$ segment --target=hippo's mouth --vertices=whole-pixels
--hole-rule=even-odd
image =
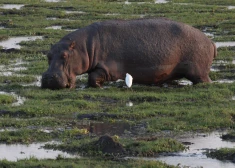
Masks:
[[[70,88],[74,88],[75,84],[74,80],[73,79],[73,78],[66,76],[68,75],[62,74],[58,74],[44,73],[42,76],[41,86],[42,88],[57,89]]]
[[[75,84],[74,79],[69,77],[68,79],[68,83],[66,84],[66,88],[70,88],[70,89],[75,87]]]

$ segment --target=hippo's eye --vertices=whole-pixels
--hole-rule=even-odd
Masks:
[[[67,59],[69,55],[68,54],[67,52],[63,52],[62,55],[62,59]]]

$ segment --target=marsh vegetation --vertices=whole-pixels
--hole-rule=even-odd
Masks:
[[[118,138],[119,142],[130,152],[124,156],[136,156],[141,157],[146,156],[157,157],[162,154],[182,151],[186,148],[179,138],[183,136],[193,136],[192,133],[207,132],[224,129],[233,131],[235,127],[235,97],[235,74],[235,45],[218,47],[218,54],[213,63],[210,76],[214,84],[182,85],[179,80],[172,84],[157,86],[149,86],[134,84],[131,91],[126,88],[124,81],[105,83],[103,89],[85,88],[87,80],[87,75],[77,76],[77,89],[49,90],[40,88],[40,77],[48,67],[46,55],[51,45],[71,31],[81,28],[95,22],[110,19],[127,19],[142,18],[165,17],[191,25],[208,34],[209,38],[216,42],[229,42],[235,40],[235,9],[231,8],[235,5],[233,0],[192,0],[170,0],[165,3],[157,3],[153,0],[91,0],[36,1],[22,0],[10,0],[6,1],[0,0],[0,116],[0,144],[27,144],[56,141],[60,144],[48,145],[44,147],[64,151],[77,156],[84,156],[80,159],[68,158],[59,155],[54,159],[37,160],[37,156],[15,162],[0,159],[0,167],[64,167],[68,166],[79,167],[174,167],[158,161],[149,161],[126,159],[107,156],[99,151],[94,151],[90,144],[98,139],[104,133]],[[219,156],[223,157],[228,150],[222,149]],[[15,105],[20,99],[24,99],[22,103]],[[118,128],[123,129],[113,133],[109,130],[118,130]],[[112,129],[107,129],[110,123]],[[234,148],[228,149],[234,153]],[[13,41],[20,38],[22,39],[16,42]],[[213,153],[209,156],[214,157]]]

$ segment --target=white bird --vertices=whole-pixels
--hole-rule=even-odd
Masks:
[[[125,84],[126,82],[127,87],[129,87],[129,89],[132,85],[133,78],[130,74],[126,73]]]

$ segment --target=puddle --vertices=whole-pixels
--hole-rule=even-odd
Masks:
[[[19,106],[23,104],[24,104],[24,102],[26,99],[25,98],[18,95],[13,92],[7,93],[9,92],[6,92],[0,91],[0,94],[9,95],[14,97],[17,101],[13,103],[12,102],[12,106]]]
[[[121,14],[118,13],[108,13],[103,15],[107,16],[116,16]]]
[[[235,9],[235,6],[229,6],[226,8],[230,9],[228,10]]]
[[[225,147],[230,148],[234,148],[235,144],[234,142],[224,141],[220,138],[221,135],[225,133],[226,132],[213,132],[209,134],[200,134],[195,137],[181,139],[178,141],[190,143],[189,148],[187,151],[173,154],[172,156],[162,156],[156,159],[167,163],[168,164],[177,166],[178,165],[182,167],[187,166],[191,167],[195,167],[212,168],[210,167],[217,168],[225,167],[228,168],[234,168],[235,164],[230,162],[226,162],[220,161],[216,159],[207,158],[207,156],[203,153],[207,151],[206,150],[210,149],[214,149],[225,148]]]
[[[203,32],[204,34],[210,38],[214,38],[214,34],[209,32]]]
[[[26,5],[12,4],[6,4],[1,6],[0,7],[0,8],[5,9],[15,9],[19,10],[20,9],[24,6]]]
[[[215,42],[217,48],[222,47],[224,47],[235,46],[235,41],[231,41],[229,42]]]
[[[26,64],[28,63],[21,60],[22,59],[18,59],[17,58],[16,63],[12,63],[8,65],[0,65],[0,75],[7,76],[12,76],[15,72],[25,70],[28,68],[24,67],[23,67],[19,65]],[[19,76],[24,76],[22,75],[16,75]]]
[[[20,42],[25,41],[31,41],[39,39],[43,39],[43,37],[41,36],[30,36],[26,37],[12,37],[7,40],[1,41],[0,42],[0,46],[1,46],[5,49],[9,49],[14,48],[19,49],[22,47],[19,44]]]
[[[143,18],[147,15],[144,14],[141,14],[137,15],[139,14],[135,14],[130,16],[133,16],[141,18]]]
[[[215,83],[234,83],[235,81],[235,80],[225,79],[220,79],[222,80],[212,81]]]
[[[213,64],[226,65],[230,63],[229,61],[221,60],[215,60],[214,59]]]
[[[166,0],[155,0],[154,3],[157,4],[164,3],[168,3],[168,1]],[[133,2],[129,2],[128,0],[123,3],[127,5],[128,5],[132,3]],[[151,3],[149,2],[140,2],[136,3],[141,5],[142,4]]]
[[[19,129],[13,128],[3,128],[5,129],[0,129],[0,132],[11,131],[17,131]]]
[[[64,29],[65,31],[72,32],[77,30],[79,29]]]
[[[45,2],[63,2],[63,0],[45,0]]]
[[[133,102],[130,101],[126,103],[126,106],[131,107],[134,105]]]
[[[215,67],[211,67],[210,70],[212,72],[219,72],[221,70],[219,68]]]
[[[62,26],[49,26],[51,27],[46,27],[46,29],[50,29],[61,30],[62,28]]]
[[[168,1],[164,0],[155,0],[155,3],[168,3]]]
[[[220,168],[224,167],[229,168],[234,168],[235,164],[231,162],[227,161],[222,161],[215,159],[209,158],[203,153],[207,151],[206,150],[210,149],[229,148],[234,148],[235,144],[235,142],[223,141],[220,137],[221,135],[225,133],[226,132],[213,132],[209,134],[199,134],[193,137],[179,139],[179,141],[184,142],[192,145],[185,145],[189,147],[190,148],[186,151],[177,153],[174,153],[169,156],[162,156],[155,158],[133,158],[135,159],[152,160],[156,160],[164,162],[167,164],[176,166],[180,168]]]
[[[66,14],[85,14],[87,12],[81,11],[65,11]]]
[[[177,80],[178,84],[180,85],[184,85],[187,86],[185,85],[190,85],[194,84],[190,81],[186,79],[180,79],[182,80]]]
[[[80,157],[76,155],[72,155],[65,152],[53,150],[43,149],[42,146],[43,146],[47,143],[35,143],[33,144],[26,145],[18,144],[8,145],[4,144],[0,144],[0,160],[7,159],[5,160],[12,161],[16,161],[20,159],[24,159],[34,157],[38,159],[56,159],[59,154],[61,157],[70,158],[78,158]]]
[[[54,20],[67,21],[74,21],[76,20],[66,19],[62,19],[54,17],[49,17],[45,19],[48,20]]]
[[[235,96],[234,97],[233,95],[232,100],[235,100]]]
[[[50,17],[46,18],[46,20],[57,20],[59,18],[53,17]]]

